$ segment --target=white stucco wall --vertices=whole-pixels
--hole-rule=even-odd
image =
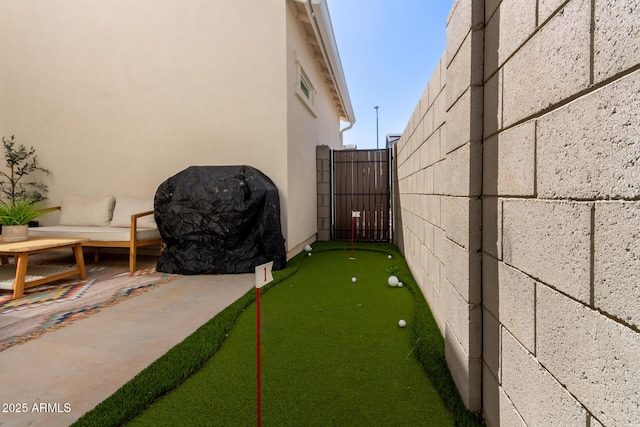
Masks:
[[[335,149],[340,149],[340,137],[339,132],[340,118],[333,99],[325,82],[327,78],[322,72],[320,64],[307,40],[308,36],[303,25],[296,17],[295,8],[289,3],[287,18],[288,39],[287,46],[287,84],[289,88],[287,117],[288,135],[287,162],[287,186],[288,190],[287,213],[297,220],[288,222],[289,250],[295,253],[300,245],[315,240],[317,229],[316,155],[316,145],[326,144]],[[299,83],[299,65],[303,69],[314,88],[312,112],[295,93]]]
[[[182,0],[60,0],[53,2],[0,0],[0,50],[3,59],[0,68],[0,135],[15,134],[18,142],[36,147],[41,163],[54,173],[45,180],[50,185],[50,203],[58,203],[64,194],[89,195],[121,194],[152,197],[158,185],[174,174],[191,165],[247,164],[256,167],[272,178],[283,194],[287,192],[287,117],[286,3],[280,0],[226,1]]]

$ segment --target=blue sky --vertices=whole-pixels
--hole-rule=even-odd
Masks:
[[[344,144],[357,144],[359,149],[376,148],[376,111],[373,106],[378,106],[379,147],[384,148],[386,134],[403,132],[445,48],[446,19],[454,0],[327,0],[333,27],[350,96],[356,117],[356,125],[344,134]]]

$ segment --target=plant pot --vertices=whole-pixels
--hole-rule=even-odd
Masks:
[[[17,242],[26,241],[28,238],[28,225],[12,225],[14,226],[2,225],[2,242],[5,243]]]

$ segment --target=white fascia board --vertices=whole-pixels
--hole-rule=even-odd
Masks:
[[[346,115],[345,121],[353,123],[355,120],[355,116],[351,102],[341,62],[326,0],[294,0],[307,5],[307,10],[311,15],[312,24],[319,40],[328,67],[333,79]]]

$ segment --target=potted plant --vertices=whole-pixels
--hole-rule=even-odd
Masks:
[[[13,135],[8,139],[2,136],[3,150],[7,171],[0,171],[0,193],[2,193],[4,199],[14,202],[24,199],[28,199],[34,202],[45,200],[48,189],[47,185],[36,180],[23,181],[23,179],[27,179],[31,174],[38,173],[49,175],[51,172],[47,169],[40,166],[34,147],[28,149],[22,144],[16,147],[15,137]]]
[[[48,186],[32,177],[39,174],[49,175],[50,171],[40,165],[34,147],[28,148],[21,144],[16,146],[15,135],[9,138],[2,137],[3,151],[6,167],[5,171],[0,170],[0,217],[3,241],[8,242],[26,240],[28,233],[27,227],[32,221],[50,211],[50,209],[42,209],[40,202],[47,198]],[[20,231],[18,237],[13,235],[17,227]]]
[[[4,201],[0,202],[0,225],[2,225],[2,241],[6,243],[24,241],[28,239],[28,226],[29,222],[55,209],[54,208],[44,209],[40,207],[40,202],[34,202],[27,198],[14,201]]]

